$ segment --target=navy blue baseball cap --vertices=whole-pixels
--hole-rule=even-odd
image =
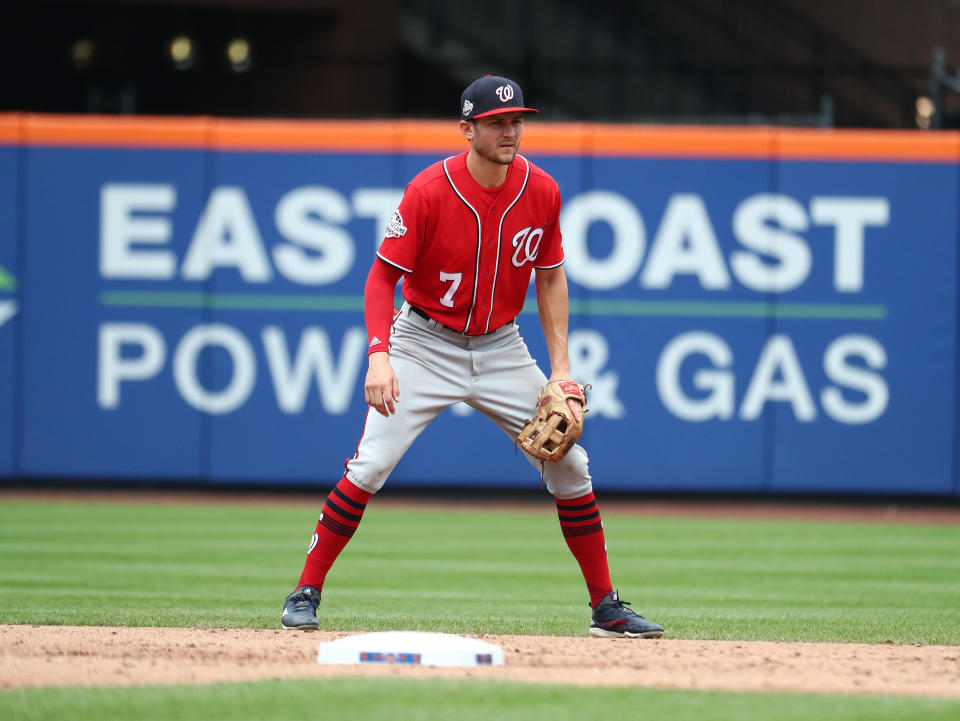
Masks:
[[[522,90],[517,83],[505,77],[487,75],[472,82],[463,92],[461,98],[460,114],[462,120],[469,120],[499,113],[520,111],[537,113],[537,109],[525,107]]]

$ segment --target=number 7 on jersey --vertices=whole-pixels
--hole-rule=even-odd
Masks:
[[[444,306],[450,308],[454,307],[454,303],[453,298],[461,283],[462,279],[462,273],[448,273],[441,271],[439,277],[441,282],[451,282],[451,286],[439,301]]]

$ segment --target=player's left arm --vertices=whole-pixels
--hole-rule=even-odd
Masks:
[[[550,381],[571,379],[567,340],[569,319],[569,299],[567,282],[565,272],[562,266],[551,268],[544,268],[535,270],[535,282],[538,311],[546,342],[551,365]],[[579,421],[580,409],[575,401],[568,400],[571,411]]]

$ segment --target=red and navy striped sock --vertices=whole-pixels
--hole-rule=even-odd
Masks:
[[[556,499],[557,511],[562,532],[567,545],[579,564],[587,586],[591,605],[595,606],[602,598],[613,590],[610,579],[603,527],[598,506],[593,492],[578,498],[568,499]]]
[[[328,571],[359,525],[367,503],[372,494],[362,490],[344,477],[337,483],[328,496],[321,513],[308,551],[304,568],[297,586],[310,585],[321,591]]]

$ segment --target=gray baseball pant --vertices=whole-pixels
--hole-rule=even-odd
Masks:
[[[432,420],[447,407],[462,401],[488,417],[513,440],[533,413],[540,393],[547,380],[530,354],[516,324],[512,322],[484,336],[466,336],[410,311],[410,306],[405,302],[394,323],[390,341],[390,361],[399,382],[400,400],[393,415],[386,418],[370,408],[356,456],[347,462],[346,477],[357,486],[371,493],[378,492],[404,453]],[[586,450],[576,444],[561,461],[543,463],[543,479],[549,491],[558,499],[577,498],[592,491]],[[536,470],[541,471],[541,461],[525,453]]]

